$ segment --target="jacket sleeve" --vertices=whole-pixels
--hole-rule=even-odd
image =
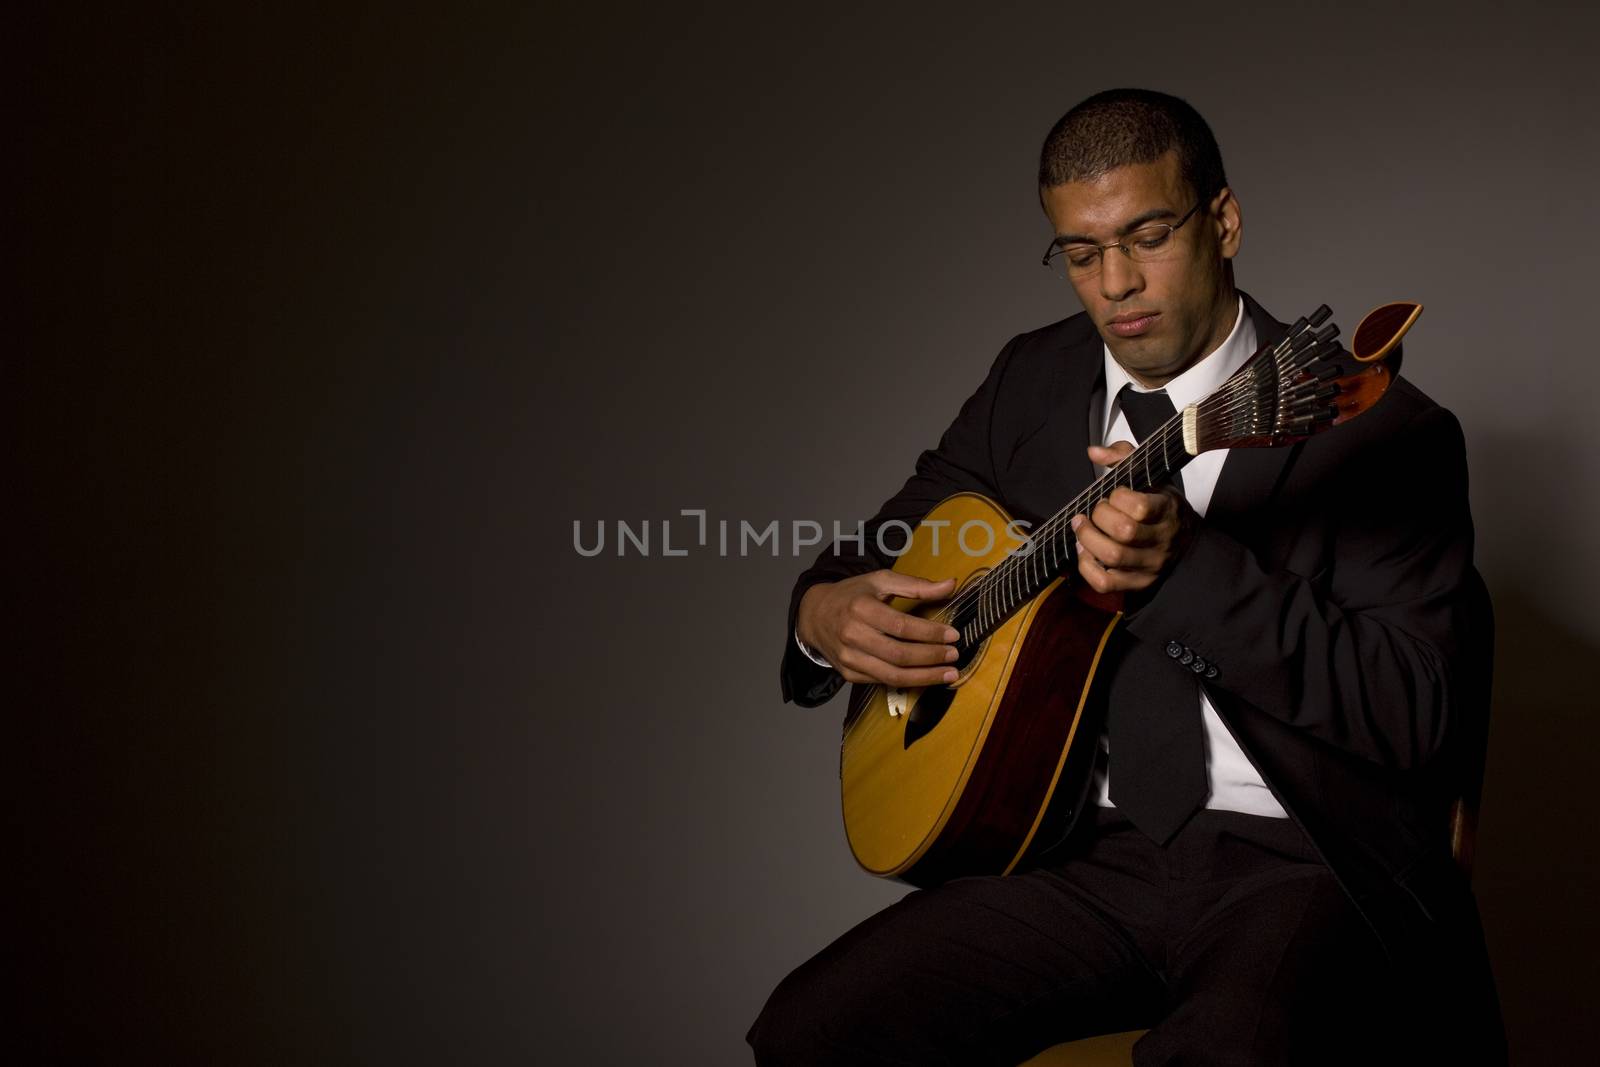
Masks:
[[[820,553],[811,567],[801,573],[792,591],[785,632],[785,648],[780,673],[783,700],[807,707],[817,706],[831,699],[845,681],[837,671],[817,665],[801,652],[794,639],[800,601],[809,587],[892,566],[908,542],[908,533],[938,502],[959,491],[977,491],[996,498],[998,494],[991,433],[996,400],[1011,360],[1021,338],[1013,338],[999,353],[982,383],[963,405],[935,448],[921,452],[912,476],[862,527],[860,540],[841,538]]]
[[[1489,625],[1487,597],[1472,564],[1473,534],[1468,505],[1465,448],[1458,422],[1448,411],[1430,405],[1378,448],[1370,448],[1319,495],[1332,541],[1331,562],[1311,579],[1265,568],[1248,548],[1225,532],[1202,521],[1192,541],[1157,593],[1126,622],[1131,635],[1173,649],[1184,645],[1219,669],[1214,686],[1321,740],[1387,767],[1406,769],[1427,764],[1443,747],[1457,702],[1485,665],[1469,662],[1482,652],[1477,636]]]

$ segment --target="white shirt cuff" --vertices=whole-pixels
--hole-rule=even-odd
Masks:
[[[833,669],[833,665],[800,639],[797,626],[794,633],[795,643],[801,652],[814,663],[824,668]]]

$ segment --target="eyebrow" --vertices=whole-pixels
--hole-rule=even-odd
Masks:
[[[1165,218],[1177,218],[1179,213],[1169,208],[1158,208],[1145,212],[1126,223],[1116,232],[1116,237],[1122,237],[1152,222]],[[1058,247],[1073,243],[1099,244],[1091,236],[1077,234],[1057,235],[1052,244]]]

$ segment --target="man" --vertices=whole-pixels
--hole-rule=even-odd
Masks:
[[[1133,1052],[1138,1065],[1504,1061],[1504,1040],[1474,903],[1444,839],[1448,805],[1471,786],[1487,716],[1490,612],[1473,564],[1463,441],[1455,419],[1402,378],[1361,418],[1294,447],[1202,454],[1160,493],[1119,490],[1076,521],[1077,577],[1097,590],[1124,594],[1127,614],[1096,675],[1107,705],[1101,755],[1069,837],[1031,869],[1008,876],[968,876],[912,893],[845,934],[781,982],[748,1035],[760,1064],[1017,1063],[1055,1041],[1148,1026]],[[1085,312],[1011,340],[936,447],[873,519],[853,553],[830,548],[799,578],[791,602],[781,676],[785,699],[816,706],[848,681],[919,687],[949,680],[953,630],[888,608],[889,596],[943,599],[953,587],[893,573],[876,531],[893,520],[913,523],[952,492],[977,490],[1034,524],[1055,512],[1170,412],[1206,395],[1285,326],[1233,286],[1243,220],[1209,127],[1186,102],[1153,91],[1115,90],[1086,99],[1055,124],[1041,152],[1040,200],[1056,235],[1051,251]]]

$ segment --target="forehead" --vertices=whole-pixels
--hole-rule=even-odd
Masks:
[[[1049,187],[1042,192],[1043,205],[1057,235],[1112,236],[1128,223],[1152,212],[1164,210],[1180,215],[1189,209],[1187,186],[1182,177],[1176,153],[1171,151],[1155,162],[1118,167],[1093,179]]]

